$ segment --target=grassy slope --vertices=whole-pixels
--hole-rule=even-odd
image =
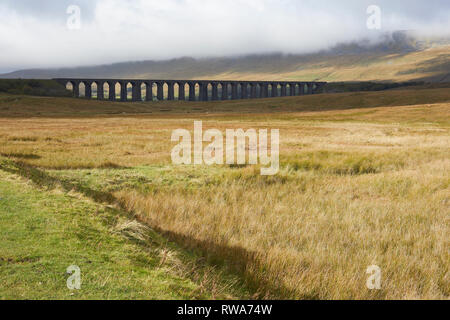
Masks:
[[[221,72],[212,72],[201,79],[230,79],[253,80],[257,79],[307,81],[325,81],[329,82],[342,81],[404,81],[420,79],[426,79],[439,82],[450,81],[449,73],[450,59],[449,46],[442,46],[421,51],[401,54],[371,54],[327,56],[315,56],[309,57],[282,69],[267,70],[263,67],[261,71],[249,70],[245,66]],[[270,69],[270,62],[266,68]]]
[[[247,58],[226,64],[220,69],[221,64],[214,60],[205,66],[201,63],[193,64],[188,62],[176,68],[171,74],[166,71],[127,75],[144,79],[155,78],[167,79],[172,78],[238,80],[281,80],[304,81],[325,81],[329,82],[340,81],[405,81],[419,79],[425,79],[437,82],[450,81],[450,46],[446,45],[415,52],[390,54],[380,53],[348,54],[332,56],[322,55],[314,55],[297,58],[290,57],[270,59],[255,59]],[[199,77],[199,70],[203,71]]]
[[[75,193],[69,194],[57,190],[49,191],[40,190],[9,173],[0,170],[0,299],[190,299],[229,298],[234,294],[244,295],[243,291],[238,293],[231,287],[221,286],[217,276],[212,276],[210,280],[205,279],[206,271],[193,264],[193,260],[149,229],[129,219],[118,211],[79,197]],[[82,273],[82,289],[78,291],[70,291],[66,286],[66,268],[71,265],[79,265]],[[200,281],[194,282],[187,275],[196,275]],[[211,277],[211,270],[206,272]]]

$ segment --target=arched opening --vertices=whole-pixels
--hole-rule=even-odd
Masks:
[[[199,100],[200,94],[200,85],[199,83],[195,83],[195,101],[199,101],[200,99]]]
[[[99,94],[98,93],[98,87],[97,82],[93,82],[91,85],[92,95],[91,97],[97,99],[98,99]]]
[[[183,85],[184,95],[184,100],[188,100],[189,96],[189,85],[190,84],[186,83]]]
[[[162,87],[163,89],[163,100],[168,100],[168,85],[167,83],[163,83]]]
[[[179,90],[180,86],[179,83],[175,82],[173,85],[174,99],[175,100],[180,100],[179,97]]]
[[[272,97],[273,96],[273,92],[276,90],[274,90],[274,86],[273,84],[269,84],[268,87],[268,97]]]
[[[213,87],[211,83],[208,83],[206,88],[207,92],[206,97],[207,97],[207,101],[211,101],[212,99],[212,95]]]
[[[218,100],[222,100],[223,92],[223,88],[222,83],[218,83],[217,86],[217,90]]]
[[[129,82],[127,82],[126,85],[126,99],[127,101],[132,100],[132,84]]]
[[[308,94],[309,86],[309,84],[304,84],[303,91],[304,94]]]
[[[281,84],[278,84],[276,87],[276,97],[280,97],[281,96],[281,92],[282,88]]]
[[[227,89],[226,96],[226,100],[230,100],[232,99],[232,95],[233,85],[229,83],[229,84],[226,85]]]
[[[145,83],[143,83],[145,82],[141,83],[139,89],[141,93],[141,100],[144,101],[147,94],[147,87]]]
[[[247,97],[247,84],[245,83],[241,83],[239,86],[239,90],[238,94],[239,98],[244,99],[248,98]]]
[[[247,99],[251,98],[252,86],[252,84],[245,84],[246,88],[246,97]]]
[[[120,82],[116,82],[115,85],[115,100],[120,100],[121,98],[121,94],[122,84]]]
[[[259,98],[263,98],[264,95],[263,92],[264,91],[263,86],[262,84],[258,84],[257,87],[256,91],[258,99]]]
[[[70,82],[67,82],[65,87],[67,87],[65,88],[73,93],[74,93],[74,87],[73,83],[69,81]]]
[[[253,85],[251,84],[246,84],[247,88],[246,93],[246,98],[248,99],[252,97],[252,93]]]
[[[152,85],[151,89],[152,91],[152,101],[156,101],[158,100],[157,98],[157,94],[158,84],[153,82]]]
[[[114,85],[115,90],[113,94],[113,100],[117,100],[120,99],[121,89],[121,84],[118,82],[117,81]]]
[[[103,89],[104,95],[104,99],[109,99],[110,97],[110,87],[108,83],[106,82],[104,83],[103,84]]]
[[[86,87],[84,82],[80,82],[79,87],[79,97],[85,97],[86,95]]]

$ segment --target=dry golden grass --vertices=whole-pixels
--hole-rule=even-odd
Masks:
[[[405,96],[405,90],[390,97],[390,92],[360,94],[356,96],[365,108],[355,108],[356,100],[347,100],[348,107],[334,95],[335,107],[320,104],[330,96],[292,98],[261,101],[262,114],[256,101],[232,102],[232,106],[242,105],[247,113],[226,113],[222,108],[225,104],[197,104],[201,108],[217,108],[215,113],[184,114],[180,111],[139,116],[108,116],[93,118],[0,118],[0,154],[47,170],[54,177],[70,179],[77,183],[89,184],[90,188],[105,192],[104,184],[115,184],[112,194],[121,205],[151,227],[164,233],[187,247],[199,249],[213,261],[223,261],[242,274],[261,297],[319,299],[448,299],[450,295],[449,257],[450,151],[450,100],[444,90],[434,90],[432,96],[442,99],[440,103],[414,104],[408,99],[428,99],[426,92]],[[281,135],[281,173],[273,177],[260,177],[258,168],[200,167],[173,167],[170,163],[170,136],[173,129],[181,128],[193,129],[193,119],[204,120],[204,128],[279,128]],[[151,188],[131,186],[120,180],[94,182],[100,170],[67,170],[61,173],[60,169],[100,168],[127,177],[121,167],[139,167],[132,172],[138,172],[146,165],[164,169],[166,176],[149,183]],[[371,265],[379,265],[383,270],[382,291],[371,291],[366,288],[366,268]],[[374,106],[372,101],[386,102],[386,107]],[[314,99],[319,111],[312,111],[313,104],[308,99]],[[399,102],[397,106],[389,105],[390,100]],[[279,104],[281,110],[269,109]],[[141,177],[149,176],[143,168]]]

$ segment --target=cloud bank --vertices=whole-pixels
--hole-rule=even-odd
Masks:
[[[398,30],[413,30],[432,35],[450,35],[450,2],[446,0],[411,1],[389,0],[348,0],[344,1],[322,0],[110,0],[39,0],[3,0],[0,4],[0,71],[23,68],[72,66],[102,64],[123,61],[176,58],[183,56],[204,57],[276,52],[295,53],[311,52],[333,46],[337,43],[366,38],[376,38],[381,33]],[[367,6],[377,4],[381,10],[381,30],[369,30],[366,25],[368,17]],[[67,21],[70,16],[66,11],[69,5],[78,5],[81,10],[81,29],[71,30],[67,27]]]

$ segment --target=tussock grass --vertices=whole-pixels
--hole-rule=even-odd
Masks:
[[[443,178],[436,166],[434,174],[423,175],[416,171],[390,174],[368,175],[353,178],[342,176],[320,178],[312,174],[304,174],[291,181],[265,184],[238,179],[231,184],[199,189],[188,193],[172,190],[170,197],[164,192],[147,196],[135,191],[120,191],[114,194],[127,209],[138,214],[146,223],[168,233],[185,245],[205,251],[211,259],[223,258],[243,273],[249,282],[266,294],[291,298],[334,299],[346,298],[361,299],[379,298],[388,299],[426,298],[448,298],[449,283],[446,277],[448,266],[448,211],[444,205],[448,198],[448,178]],[[365,289],[365,268],[373,264],[381,265],[385,274],[385,286],[382,291],[375,293]]]
[[[187,253],[146,226],[116,208],[95,203],[66,186],[51,183],[52,179],[32,168],[26,174],[26,166],[2,160],[0,174],[0,237],[0,298],[7,299],[218,299],[232,299],[236,297],[247,297],[248,293],[237,277],[225,273],[223,269],[209,267],[199,257]],[[66,286],[66,267],[77,264],[82,270],[82,287],[80,291],[70,291]],[[48,190],[38,189],[34,186],[20,179],[15,173],[20,173],[39,185],[46,186]]]
[[[239,273],[259,298],[327,299],[446,299],[450,296],[449,267],[449,202],[450,164],[449,135],[450,103],[435,103],[393,107],[339,108],[332,110],[319,103],[317,109],[327,109],[316,113],[308,108],[296,113],[292,105],[289,112],[277,111],[247,114],[221,113],[178,116],[174,114],[132,117],[0,119],[0,153],[37,154],[39,159],[12,159],[17,167],[20,160],[24,163],[16,171],[32,179],[44,181],[44,185],[59,184],[67,190],[74,189],[98,201],[119,205],[143,223],[189,249],[198,251],[212,264],[223,265]],[[174,128],[193,129],[193,119],[204,120],[204,128],[279,128],[281,135],[281,173],[273,177],[261,177],[257,166],[174,167],[170,163],[170,134]],[[376,264],[383,269],[382,291],[371,291],[366,288],[366,267]],[[124,224],[116,226],[117,232],[139,239],[141,226]],[[23,130],[31,137],[38,137],[36,142],[12,141],[8,137],[22,135]],[[366,107],[374,93],[357,95]],[[408,97],[401,97],[403,91],[396,91],[398,96],[386,105],[402,99],[406,105]],[[173,259],[172,255],[162,250],[160,255],[164,261]],[[111,168],[101,168],[107,162],[119,165]],[[285,103],[283,98],[270,103]]]

